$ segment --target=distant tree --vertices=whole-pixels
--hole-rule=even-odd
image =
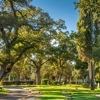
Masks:
[[[10,73],[9,73],[13,78],[14,79],[19,81],[23,80],[27,80],[28,79],[29,80],[32,73],[31,72],[32,70],[28,64],[27,60],[28,61],[27,59],[22,59],[18,61],[13,67]],[[17,76],[15,78],[12,76]]]
[[[74,52],[75,47],[72,42],[71,40],[70,42],[69,33],[68,31],[64,32],[63,31],[59,31],[57,35],[56,34],[55,39],[52,44],[51,49],[51,51],[52,55],[51,53],[52,57],[51,64],[56,66],[57,71],[56,74],[57,72],[56,77],[58,82],[61,83],[61,79],[62,79],[64,74],[64,70],[68,69],[67,68],[67,61],[71,61],[75,59],[74,58],[75,56],[73,50]]]
[[[36,84],[39,85],[41,84],[41,67],[51,59],[52,55],[51,52],[52,54],[51,47],[52,43],[51,43],[54,38],[56,38],[53,36],[57,35],[57,31],[62,29],[66,29],[65,24],[64,22],[63,24],[63,20],[53,21],[52,20],[52,19],[47,20],[52,22],[48,25],[52,25],[49,27],[44,27],[46,28],[39,31],[38,31],[39,33],[35,36],[39,36],[40,37],[39,39],[40,43],[39,41],[35,46],[35,49],[31,49],[30,53],[27,55],[30,61],[31,61],[31,65],[36,69]],[[46,18],[48,18],[47,16]],[[54,27],[56,28],[53,28]]]
[[[87,62],[83,62],[80,60],[79,60],[76,62],[75,69],[80,70],[80,73],[82,77],[83,83],[84,81],[84,80],[86,76],[87,72],[86,74],[86,71],[88,67],[88,63]]]

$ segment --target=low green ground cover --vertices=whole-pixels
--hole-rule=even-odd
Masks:
[[[0,96],[2,94],[9,93],[9,90],[3,88],[1,89],[0,90]]]
[[[30,88],[37,91],[38,89],[38,91],[42,91],[42,93],[41,97],[36,99],[37,100],[100,100],[100,97],[95,96],[97,95],[100,95],[100,89],[96,89],[93,91],[92,89],[92,91],[88,88],[82,88],[82,86],[80,85],[71,85],[57,86],[45,86],[39,85],[41,86],[28,87],[26,88]]]

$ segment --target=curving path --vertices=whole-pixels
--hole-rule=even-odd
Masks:
[[[29,95],[29,91],[19,87],[6,87],[9,91],[10,89],[10,93],[4,95],[0,95],[0,100],[36,100],[34,99],[38,97],[39,96]]]

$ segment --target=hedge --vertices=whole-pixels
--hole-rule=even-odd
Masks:
[[[0,85],[33,85],[33,81],[3,81],[5,82],[0,82]]]

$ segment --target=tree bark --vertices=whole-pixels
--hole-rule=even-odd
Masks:
[[[92,60],[90,60],[88,64],[90,64],[88,66],[89,70],[89,74],[90,84],[90,89],[93,90],[94,90],[94,68]]]
[[[0,81],[3,77],[3,73],[4,75],[5,68],[1,67],[0,70]]]
[[[40,67],[36,67],[36,85],[40,85],[41,83],[41,78],[40,71]]]
[[[84,79],[85,81],[85,74],[84,76],[85,72],[85,69],[81,69],[82,77],[82,82],[85,83]]]
[[[59,74],[59,82],[61,85],[61,81],[63,74],[63,68],[62,70]]]
[[[8,63],[6,62],[1,66],[0,67],[0,80],[2,80],[2,78],[6,75],[5,72],[5,68],[7,67]]]
[[[61,84],[61,81],[62,75],[63,74],[59,73],[59,77],[58,81],[59,79],[58,83]]]

